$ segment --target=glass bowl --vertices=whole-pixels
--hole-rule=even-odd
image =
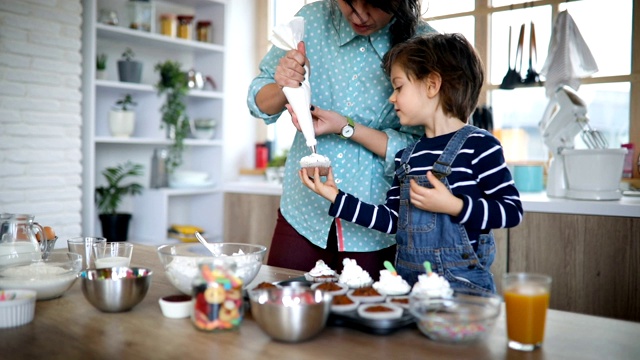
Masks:
[[[22,253],[10,255],[0,256],[0,288],[5,290],[10,289],[25,289],[37,291],[37,300],[46,300],[56,298],[61,296],[73,285],[82,269],[82,256],[78,254],[67,252],[50,252],[45,259],[41,253]]]
[[[502,299],[499,295],[470,290],[460,290],[456,289],[451,296],[443,297],[431,297],[423,295],[409,295],[409,310],[415,318],[420,331],[430,339],[439,342],[458,344],[475,342],[483,339],[491,332],[500,313]]]
[[[255,278],[262,264],[267,248],[261,245],[238,243],[210,243],[210,247],[217,250],[220,256],[214,256],[200,243],[195,244],[191,243],[166,245],[159,246],[157,251],[169,281],[179,290],[183,293],[190,295],[192,292],[192,282],[194,278],[198,273],[198,264],[203,261],[218,260],[235,264],[235,275],[241,278],[243,282],[243,288],[247,288],[248,284]]]

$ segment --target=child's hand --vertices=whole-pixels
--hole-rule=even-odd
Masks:
[[[452,194],[442,182],[433,175],[431,171],[427,171],[427,178],[434,188],[428,188],[420,186],[412,178],[410,181],[410,202],[419,209],[432,212],[448,214],[456,217],[461,212],[463,205],[463,201]]]
[[[324,183],[320,180],[319,169],[314,167],[314,172],[313,177],[310,177],[307,171],[307,168],[303,168],[299,170],[299,176],[303,184],[310,189],[316,193],[320,195],[331,202],[334,203],[339,191],[334,181],[331,167],[330,166],[326,181]]]

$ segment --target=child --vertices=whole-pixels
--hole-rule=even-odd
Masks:
[[[467,124],[467,120],[475,109],[484,79],[482,63],[471,44],[461,34],[430,34],[408,40],[393,47],[383,58],[384,71],[390,76],[394,91],[388,100],[394,105],[402,126],[425,126],[425,134],[416,143],[397,153],[395,160],[395,174],[392,186],[387,193],[386,204],[376,205],[364,203],[354,196],[338,190],[331,170],[323,183],[316,168],[313,174],[302,168],[299,173],[302,182],[310,189],[332,202],[329,211],[330,215],[387,233],[396,233],[397,248],[396,267],[399,274],[411,284],[415,283],[419,274],[424,273],[423,263],[427,260],[432,264],[433,271],[446,278],[453,288],[470,288],[487,292],[496,292],[490,268],[495,256],[495,244],[491,229],[514,227],[522,221],[523,211],[518,192],[506,164],[499,141],[488,132]]]

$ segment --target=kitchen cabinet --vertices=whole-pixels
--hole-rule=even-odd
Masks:
[[[267,246],[267,251],[264,261],[266,263],[273,234],[275,228],[280,201],[280,196],[257,194],[232,193],[228,192],[224,196],[224,241],[257,244]]]
[[[519,226],[509,230],[508,241],[508,270],[512,272],[533,272],[547,274],[553,278],[550,307],[554,309],[635,321],[640,321],[640,239],[640,217],[598,216],[526,212],[523,221]]]
[[[162,243],[167,241],[167,230],[171,224],[192,224],[204,228],[207,236],[218,237],[222,234],[223,194],[221,190],[223,152],[224,142],[221,135],[224,127],[223,106],[225,96],[224,59],[225,0],[152,1],[151,22],[150,31],[134,30],[129,28],[128,0],[83,0],[83,175],[82,183],[83,197],[83,234],[88,235],[100,234],[101,231],[94,203],[94,189],[104,181],[101,172],[107,167],[129,160],[145,165],[145,176],[137,180],[146,187],[141,195],[128,199],[119,210],[133,214],[128,236],[142,242]],[[180,62],[184,71],[193,69],[211,77],[215,83],[215,87],[207,84],[202,90],[190,90],[186,99],[187,114],[191,120],[199,118],[213,118],[217,122],[215,136],[206,140],[191,138],[185,139],[184,161],[178,170],[190,170],[208,173],[213,185],[205,187],[150,189],[151,159],[155,148],[169,147],[172,141],[167,138],[166,130],[162,128],[160,111],[164,98],[157,95],[155,87],[160,75],[154,71],[155,64],[170,60]],[[211,21],[210,43],[161,35],[159,18],[162,13],[194,15],[193,27],[198,20]],[[126,94],[131,94],[135,102],[136,122],[133,135],[128,138],[112,137],[108,125],[108,111]],[[126,48],[131,48],[135,54],[135,59],[143,63],[141,83],[127,83],[118,81],[117,62]],[[96,79],[95,56],[103,53],[107,55],[106,79]],[[118,17],[118,25],[103,24],[99,15],[115,11]]]

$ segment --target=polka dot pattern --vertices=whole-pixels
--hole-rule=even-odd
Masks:
[[[392,105],[387,101],[393,90],[381,67],[381,59],[390,46],[389,26],[368,37],[356,35],[332,1],[310,3],[297,14],[305,18],[305,42],[311,70],[312,104],[323,109],[332,110],[352,118],[355,122],[386,132],[388,136],[387,157],[383,159],[373,154],[355,142],[343,139],[337,135],[325,135],[318,138],[317,152],[331,159],[335,180],[339,188],[369,203],[384,203],[387,191],[393,179],[394,159],[396,152],[414,141],[423,131],[419,128],[408,129],[401,127]],[[333,217],[327,215],[330,203],[304,186],[298,178],[299,160],[309,154],[303,135],[297,132],[292,144],[286,166],[281,203],[282,214],[297,231],[317,246],[326,248],[328,235]],[[378,250],[395,244],[395,237],[342,220],[345,251],[364,252]],[[285,52],[273,46],[260,64],[260,73],[250,85],[247,102],[252,115],[263,119],[268,124],[274,123],[280,114],[271,116],[260,111],[255,103],[255,95],[265,85],[273,82],[276,65]],[[429,25],[422,24],[418,33],[434,31]]]

